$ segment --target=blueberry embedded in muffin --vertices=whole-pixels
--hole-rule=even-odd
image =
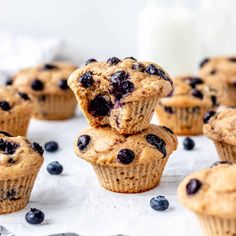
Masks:
[[[218,104],[217,100],[216,95],[213,89],[206,84],[202,78],[194,76],[181,76],[173,78],[174,86],[174,90],[166,98],[162,98],[159,107],[158,105],[156,111],[161,124],[171,128],[176,134],[183,135],[196,135],[202,133],[203,122],[202,120],[205,113],[210,109],[214,109]]]
[[[181,202],[183,206],[194,212],[198,218],[201,226],[203,230],[203,235],[232,235],[236,234],[235,224],[236,220],[236,216],[235,212],[236,204],[235,194],[236,182],[236,166],[231,164],[225,163],[220,163],[212,167],[201,170],[186,177],[181,183],[178,188],[178,195]]]
[[[56,120],[66,119],[71,117],[74,113],[76,106],[76,100],[73,95],[72,91],[68,88],[67,80],[68,76],[77,68],[73,65],[64,63],[52,62],[54,63],[48,63],[34,67],[24,69],[20,71],[12,77],[12,86],[17,87],[20,92],[29,94],[33,98],[34,108],[34,117],[41,119]]]
[[[37,149],[33,142],[32,144],[25,138],[21,136],[14,137],[4,131],[0,131],[0,152],[1,156],[0,163],[0,214],[13,212],[21,209],[25,207],[28,202],[37,174],[43,162],[43,158],[42,153],[42,147],[37,143]]]
[[[145,62],[139,62],[135,59],[131,57],[122,60],[116,57],[112,57],[107,60],[107,62],[98,62],[93,60],[85,66],[75,71],[70,77],[68,83],[75,94],[82,110],[89,122],[91,126],[96,127],[103,125],[109,125],[120,133],[136,133],[141,131],[147,127],[159,98],[166,96],[172,91],[172,82],[168,74],[156,64]]]
[[[213,57],[209,60],[200,68],[199,73],[199,74],[204,80],[207,83],[216,91],[217,99],[218,99],[220,104],[227,106],[235,106],[236,104],[236,89],[235,84],[236,78],[235,80],[236,69],[235,56],[230,57],[224,56],[226,57]]]
[[[27,131],[28,125],[31,118],[33,105],[30,96],[26,93],[22,93],[20,92],[16,89],[11,86],[6,86],[8,87],[0,87],[0,113],[1,117],[0,122],[0,130],[3,130],[12,134],[13,135],[21,135],[25,136]]]
[[[217,113],[213,112],[215,111],[210,111],[205,115],[204,119],[205,123],[203,129],[204,133],[208,138],[212,139],[215,145],[220,158],[223,161],[227,161],[235,163],[236,161],[235,155],[236,151],[236,132],[235,128],[236,116],[236,108],[228,108],[221,112]]]
[[[174,134],[168,129],[154,125],[150,125],[147,129],[137,134],[131,135],[125,135],[119,134],[108,127],[92,128],[91,127],[81,132],[76,141],[74,147],[76,155],[81,158],[91,163],[103,187],[116,192],[136,192],[145,191],[154,187],[159,183],[163,169],[170,155],[177,148],[177,140]]]

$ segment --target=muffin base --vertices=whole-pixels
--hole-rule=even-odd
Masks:
[[[30,113],[26,111],[22,111],[22,113],[10,114],[8,115],[10,116],[2,116],[0,120],[0,129],[1,131],[5,131],[12,135],[13,136],[26,136],[27,131],[31,117],[31,115]]]
[[[123,134],[134,134],[140,132],[148,127],[156,106],[158,102],[158,98],[154,97],[150,97],[152,98],[127,103],[119,107],[112,110],[109,119],[110,126],[115,129],[118,133]]]
[[[23,209],[27,204],[29,200],[38,171],[34,173],[23,177],[14,179],[2,180],[0,182],[0,214],[5,214],[17,211]]]
[[[200,222],[201,228],[202,226],[203,235],[206,236],[232,236],[236,235],[236,219],[224,219],[219,217],[209,216],[205,216],[198,214],[197,215],[197,216]]]
[[[224,161],[229,161],[233,163],[236,163],[236,145],[226,144],[228,143],[214,141],[217,151],[221,160]]]
[[[203,133],[203,119],[204,115],[208,110],[208,108],[204,107],[169,107],[173,110],[172,111],[171,113],[165,111],[163,106],[159,105],[156,110],[156,111],[160,124],[168,127],[177,135],[199,135]]]
[[[34,100],[35,106],[35,111],[33,115],[33,117],[37,119],[50,120],[64,120],[69,118],[73,116],[74,115],[77,104],[76,100],[71,94],[67,96],[54,94],[50,94],[46,95],[39,95],[35,97],[35,102]]]
[[[134,193],[143,192],[151,189],[155,187],[159,184],[163,171],[169,157],[165,157],[165,158],[155,161],[150,162],[146,164],[143,163],[138,165],[133,165],[121,167],[104,166],[97,164],[92,163],[94,169],[96,173],[100,183],[104,188],[114,192],[127,193]]]

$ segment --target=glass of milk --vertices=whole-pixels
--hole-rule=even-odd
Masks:
[[[196,66],[199,62],[199,55],[198,57],[199,49],[198,30],[197,23],[198,11],[197,11],[199,2],[191,0],[150,0],[140,14],[138,22],[138,55],[140,59],[155,62],[159,64],[171,74],[175,76],[181,74],[192,73],[196,71]]]

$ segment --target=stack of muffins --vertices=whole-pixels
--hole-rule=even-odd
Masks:
[[[112,57],[105,62],[98,62],[94,59],[88,60],[85,66],[73,72],[69,78],[68,83],[75,94],[82,111],[91,126],[81,132],[75,143],[75,153],[80,157],[91,163],[95,171],[102,186],[107,189],[116,192],[125,192],[132,193],[146,191],[158,185],[164,168],[169,156],[177,147],[177,141],[176,137],[169,128],[162,126],[151,125],[150,122],[155,108],[160,98],[167,96],[172,90],[172,82],[169,76],[164,70],[154,63],[143,62],[139,62],[132,57],[121,60],[116,57]]]

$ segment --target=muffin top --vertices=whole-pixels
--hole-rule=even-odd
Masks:
[[[85,66],[78,69],[69,77],[68,83],[71,88],[78,97],[87,101],[87,102],[92,100],[96,97],[104,97],[110,103],[114,105],[117,101],[119,104],[133,101],[137,101],[143,98],[156,97],[164,97],[172,91],[172,82],[167,72],[157,65],[149,62],[139,62],[135,59],[131,57],[121,60],[115,57],[107,59],[107,62],[98,62],[93,59],[88,60]]]
[[[108,127],[102,128],[88,128],[80,133],[77,139],[74,147],[75,149],[75,153],[80,157],[92,163],[100,164],[101,165],[117,166],[136,165],[134,164],[144,163],[156,160],[167,157],[177,148],[177,139],[170,129],[163,126],[159,126],[151,124],[148,129],[145,130],[140,133],[133,135],[124,135],[118,134],[109,128]]]
[[[18,92],[18,90],[12,87],[0,87],[0,115],[8,115],[12,113],[13,112],[20,112],[24,111],[25,112],[29,112],[31,109],[32,111],[32,104],[30,96],[26,93],[20,92]]]
[[[181,76],[173,78],[174,89],[172,93],[167,97],[162,99],[161,103],[166,106],[178,106],[182,107],[197,106],[203,106],[212,107],[216,106],[217,102],[215,94],[211,89],[210,87],[205,84],[203,80],[199,77],[189,76]]]
[[[52,62],[54,63],[40,65],[36,67],[27,68],[20,71],[12,77],[12,79],[7,81],[5,85],[12,85],[16,87],[21,91],[35,95],[46,94],[63,94],[66,92],[71,92],[67,84],[67,80],[69,75],[76,69],[76,66],[69,64],[56,62]]]
[[[30,174],[40,167],[43,161],[43,150],[41,146],[37,143],[30,143],[26,138],[21,136],[13,137],[8,133],[0,130],[0,180],[4,180],[9,179],[21,177],[26,175],[26,173]]]
[[[236,108],[229,108],[217,114],[216,115],[213,111],[212,115],[208,118],[207,122],[204,126],[203,130],[205,135],[212,139],[220,142],[224,142],[229,144],[236,145]]]
[[[236,218],[236,165],[227,164],[226,162],[216,162],[211,168],[207,168],[200,171],[191,175],[186,177],[181,183],[178,189],[178,193],[180,200],[184,206],[197,213],[212,216],[218,216],[226,218]]]
[[[200,70],[199,72],[201,77],[210,79],[213,78],[217,78],[225,82],[236,86],[236,57],[216,57],[212,58],[208,58],[202,61],[200,65]]]

